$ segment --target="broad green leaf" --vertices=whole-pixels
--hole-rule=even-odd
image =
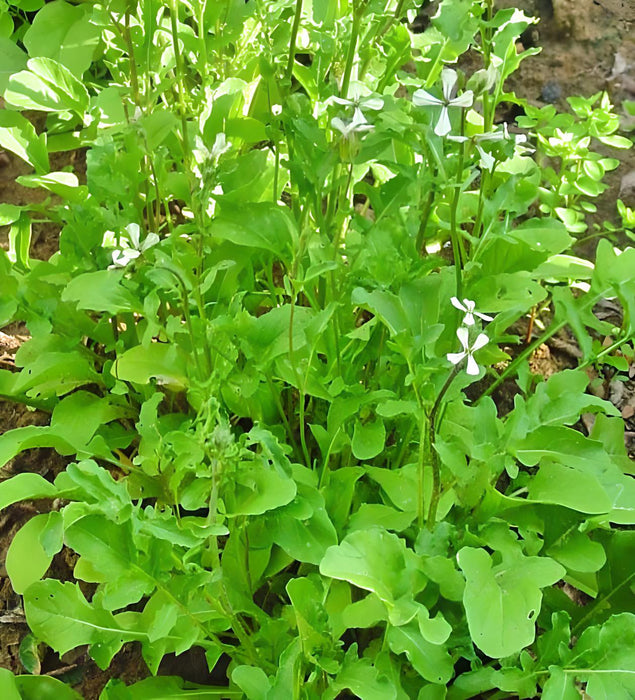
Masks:
[[[592,540],[586,535],[578,530],[573,530],[547,550],[546,554],[559,562],[568,569],[578,572],[595,572],[602,568],[606,561],[604,549],[600,543]]]
[[[122,283],[124,276],[124,270],[101,270],[99,271],[80,274],[73,278],[64,289],[61,296],[62,301],[77,302],[77,308],[84,310],[104,311],[113,315],[117,313],[135,311],[142,312],[142,304]]]
[[[444,646],[430,643],[422,636],[416,621],[409,624],[397,627],[389,626],[387,633],[387,639],[390,649],[397,654],[405,653],[413,667],[421,677],[432,683],[447,684],[453,675],[454,669],[452,658]]]
[[[612,504],[610,499],[595,476],[550,460],[545,460],[531,481],[529,487],[529,498],[532,500],[560,505],[585,513],[597,514],[610,512]]]
[[[356,531],[348,534],[340,544],[329,548],[320,564],[320,572],[325,576],[348,581],[360,588],[373,592],[392,609],[399,598],[415,594],[425,586],[425,578],[422,572],[419,557],[406,547],[404,541],[395,535],[378,528],[373,528],[366,531]],[[415,608],[412,615],[417,614]]]
[[[543,426],[529,433],[525,438],[518,441],[511,447],[511,451],[527,466],[552,461],[581,473],[586,477],[592,476],[601,485],[601,489],[610,500],[611,506],[609,518],[613,522],[624,524],[635,524],[635,481],[624,474],[604,449],[603,444],[585,436],[572,428],[552,426]]]
[[[164,385],[176,391],[182,390],[188,385],[187,372],[187,360],[178,346],[170,343],[152,343],[147,347],[140,345],[131,348],[118,357],[111,369],[111,374],[121,380],[141,384],[148,384],[151,379],[155,379],[159,385]]]
[[[555,666],[549,666],[549,677],[542,687],[541,700],[579,700],[580,694],[575,684],[575,677],[571,674],[566,674],[561,667]]]
[[[57,679],[46,675],[22,675],[14,676],[8,669],[2,668],[0,672],[0,696],[5,700],[81,700],[81,696],[68,685]]]
[[[507,234],[511,239],[521,242],[533,250],[547,254],[558,254],[569,248],[573,240],[569,235],[564,224],[553,218],[534,218],[523,222],[516,227],[509,230]]]
[[[221,215],[214,218],[211,228],[212,236],[220,240],[228,240],[238,245],[269,251],[279,258],[288,259],[297,234],[294,222],[286,208],[267,203],[246,203],[239,206],[224,204]]]
[[[614,614],[632,611],[635,592],[635,569],[632,565],[635,555],[635,531],[620,530],[618,531],[597,531],[594,535],[602,545],[606,555],[606,562],[597,574],[598,586],[600,592],[596,599],[588,604],[584,609],[585,618],[591,622],[602,622]]]
[[[285,550],[290,556],[299,561],[319,564],[328,548],[336,544],[338,540],[336,531],[326,511],[323,497],[316,491],[301,482],[298,486],[298,493],[294,501],[272,513],[270,518],[273,541]],[[297,513],[299,507],[307,512]]]
[[[418,496],[418,489],[417,470],[416,465],[408,465],[398,469],[388,469],[377,467],[366,467],[365,469],[369,476],[380,485],[392,503],[402,511],[409,512],[417,512]]]
[[[131,521],[116,524],[102,515],[94,514],[77,519],[68,526],[65,533],[65,542],[89,564],[93,571],[103,575],[102,580],[108,581],[108,589],[103,592],[102,604],[108,609],[118,609],[139,601],[143,595],[147,595],[154,589],[154,582],[139,566],[139,555],[133,539]],[[123,579],[123,585],[119,585],[119,579]]]
[[[535,621],[540,611],[542,598],[541,588],[551,585],[565,575],[565,568],[547,557],[507,556],[502,563],[495,566],[485,550],[465,547],[458,552],[459,565],[466,577],[466,586],[463,599],[470,633],[475,644],[485,653],[493,658],[500,658],[517,653],[534,641],[535,633]]]
[[[22,109],[31,109],[56,112],[74,111],[81,117],[88,108],[89,96],[85,87],[66,67],[51,58],[31,58],[27,63],[28,69],[12,75],[5,93],[5,98],[7,102]]]
[[[267,700],[269,692],[271,688],[271,682],[265,673],[261,668],[250,666],[242,665],[234,668],[232,675],[232,680],[244,693],[247,700]]]
[[[294,690],[298,673],[299,660],[301,653],[301,645],[299,639],[294,639],[281,654],[276,675],[270,690],[267,695],[267,700],[276,700],[280,698],[292,697],[295,691]]]
[[[124,480],[116,481],[110,472],[92,460],[88,459],[68,465],[65,472],[61,472],[56,478],[55,483],[59,490],[68,492],[78,499],[99,505],[99,510],[111,520],[115,522],[123,522],[130,517],[132,509],[131,499]],[[68,510],[64,510],[65,516]]]
[[[378,416],[374,420],[364,423],[356,419],[351,446],[353,454],[358,460],[366,460],[374,458],[382,452],[385,444],[386,432],[383,420]]]
[[[258,515],[288,504],[296,495],[296,483],[289,477],[283,477],[273,470],[265,467],[263,463],[243,463],[238,471],[223,491],[222,495],[227,515],[234,517],[240,515]]]
[[[350,690],[359,700],[397,700],[397,689],[391,680],[385,675],[380,673],[369,658],[358,658],[357,643],[350,646],[346,653],[341,669],[332,683],[328,691],[323,697],[327,700],[340,696],[341,691]]]
[[[298,633],[302,642],[302,649],[307,659],[316,664],[326,671],[332,673],[337,672],[339,665],[335,657],[337,648],[328,620],[328,615],[323,603],[324,595],[321,583],[313,579],[305,578],[293,578],[287,585],[286,589],[292,604],[295,615]]]
[[[85,185],[80,186],[78,178],[74,173],[66,172],[53,172],[42,176],[32,175],[19,176],[16,180],[18,183],[26,187],[33,188],[41,187],[73,203],[78,204],[82,202],[86,199],[88,193],[88,189]]]
[[[402,512],[390,506],[381,504],[369,503],[363,503],[355,513],[351,515],[348,525],[348,531],[359,530],[366,530],[372,527],[380,527],[390,531],[401,532],[410,526],[416,516],[416,511]]]
[[[14,382],[13,391],[17,394],[26,393],[27,396],[35,398],[49,398],[55,396],[62,396],[81,386],[94,383],[101,385],[99,374],[95,370],[87,352],[83,348],[49,351],[44,348],[32,361],[26,360],[27,352],[31,355],[31,341],[27,341],[20,349],[16,355],[16,364],[24,364],[25,368],[20,373]],[[36,344],[32,348],[39,348]]]
[[[39,514],[30,519],[13,537],[6,556],[6,567],[14,592],[21,594],[33,583],[40,580],[48,569],[52,561],[54,553],[47,553],[42,545],[40,538],[46,527],[49,519],[49,514]]]
[[[0,204],[0,226],[5,226],[14,222],[19,219],[22,211],[21,207],[14,205],[8,204]]]
[[[26,270],[30,268],[30,251],[32,236],[32,222],[30,217],[23,211],[21,215],[11,226],[9,232],[9,248],[7,252],[7,256],[19,269]]]
[[[61,655],[79,646],[86,644],[91,645],[91,654],[101,668],[106,668],[112,658],[126,641],[140,640],[147,636],[143,634],[130,632],[123,627],[111,613],[88,603],[77,586],[69,582],[63,583],[50,578],[33,584],[25,591],[24,598],[25,613],[29,626],[34,633]]]
[[[24,44],[28,51],[30,57],[47,57],[58,61],[77,77],[81,77],[91,64],[100,36],[100,28],[91,22],[91,7],[82,5],[74,6],[62,0],[55,0],[46,4],[35,16],[31,25],[24,34]]]
[[[34,473],[21,473],[6,480],[0,483],[0,510],[14,503],[27,499],[56,498],[58,494],[58,488],[38,474]]]
[[[626,700],[635,696],[635,656],[633,652],[635,645],[635,615],[631,613],[622,613],[611,618],[601,626],[590,627],[581,634],[563,670],[567,675],[571,675],[587,683],[586,692],[593,700]]]
[[[33,126],[21,113],[4,110],[0,110],[0,146],[18,156],[41,173],[49,171],[49,161],[45,134],[38,135]]]
[[[523,424],[523,429],[528,432],[541,426],[552,425],[558,426],[575,424],[582,413],[601,411],[610,415],[619,415],[617,409],[610,403],[586,392],[590,379],[583,370],[565,370],[554,374],[545,382],[538,384],[535,393],[526,400],[525,408],[529,421],[527,425]]]
[[[25,53],[18,47],[14,41],[4,36],[0,36],[0,95],[6,89],[10,75],[18,72],[26,67],[27,57]]]

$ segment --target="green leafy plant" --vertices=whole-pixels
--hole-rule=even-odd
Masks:
[[[506,80],[535,49],[517,53],[517,39],[534,20],[517,10],[495,11],[490,0],[443,0],[423,34],[408,30],[416,2],[255,0],[251,2],[107,2],[77,6],[58,0],[40,7],[23,33],[6,32],[0,50],[13,60],[0,78],[7,109],[0,114],[0,144],[34,167],[20,182],[55,195],[43,204],[0,208],[1,222],[10,226],[9,249],[0,256],[0,324],[25,321],[31,337],[15,355],[16,371],[0,370],[0,396],[51,412],[50,425],[19,427],[0,436],[1,464],[28,448],[48,446],[70,459],[54,483],[36,474],[18,474],[0,484],[1,507],[27,499],[54,499],[52,510],[36,515],[15,535],[7,555],[7,570],[34,637],[60,654],[83,645],[102,669],[126,643],[138,642],[151,675],[166,654],[202,647],[210,672],[227,667],[216,687],[192,688],[175,678],[155,677],[131,686],[112,680],[102,698],[159,697],[335,698],[347,691],[361,698],[468,698],[493,690],[525,697],[576,697],[583,686],[594,699],[635,692],[628,640],[635,635],[629,555],[634,545],[635,489],[618,410],[589,392],[585,366],[603,361],[634,340],[635,252],[600,240],[594,265],[571,254],[616,159],[599,156],[594,146],[629,147],[606,95],[569,99],[573,115],[535,108],[506,90]],[[532,351],[567,326],[582,350],[580,366],[545,378],[530,373]],[[30,257],[31,222],[44,214],[61,227],[59,252],[44,262]],[[51,172],[49,153],[87,146],[85,185],[70,171]],[[71,582],[45,576],[63,546],[78,555]],[[10,693],[49,692],[50,679],[3,675]],[[605,298],[617,299],[623,312],[619,327],[597,318],[592,309]],[[497,120],[502,104],[515,103],[524,113],[514,128]],[[21,109],[47,111],[46,131],[38,134]],[[513,408],[502,412],[494,401],[502,384],[514,393]],[[469,50],[482,64],[467,76],[459,60]],[[563,582],[592,600],[581,607],[565,594]],[[585,413],[597,414],[590,435],[576,429]],[[526,326],[537,317],[538,337]],[[9,17],[25,17],[14,3]]]

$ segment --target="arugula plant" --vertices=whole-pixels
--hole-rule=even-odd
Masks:
[[[129,687],[111,680],[101,698],[176,696],[287,698],[471,698],[485,692],[554,698],[617,697],[635,690],[631,643],[635,633],[632,562],[635,489],[618,410],[588,392],[585,366],[611,361],[634,340],[635,252],[600,240],[594,265],[572,254],[606,173],[619,163],[594,151],[598,143],[618,149],[629,147],[606,95],[570,99],[572,115],[534,107],[505,89],[507,79],[534,49],[518,52],[517,39],[534,20],[516,9],[495,11],[491,0],[443,0],[421,34],[407,28],[417,11],[416,2],[295,0],[207,1],[110,0],[89,5],[9,3],[0,48],[10,59],[0,85],[7,108],[0,113],[0,143],[34,168],[20,183],[55,195],[42,205],[0,206],[0,221],[9,227],[9,249],[0,256],[0,325],[23,320],[32,336],[16,353],[16,373],[0,369],[0,396],[51,412],[50,425],[21,427],[0,436],[0,463],[31,447],[51,446],[71,462],[53,481],[25,472],[0,483],[1,508],[26,499],[54,499],[52,509],[29,520],[10,543],[6,566],[33,635],[60,654],[83,645],[102,669],[126,643],[138,642],[151,675],[166,654],[201,647],[218,685],[195,689],[174,678],[153,677]],[[579,366],[544,379],[531,373],[528,360],[536,348],[567,326],[583,352]],[[44,215],[61,226],[59,252],[42,262],[29,255],[32,222]],[[86,147],[86,184],[70,171],[51,171],[50,152]],[[73,581],[61,582],[45,575],[63,546],[78,554]],[[4,676],[9,693],[58,692],[49,678]],[[605,298],[617,299],[624,313],[619,327],[597,318],[592,309]],[[46,129],[38,134],[22,110],[47,111]],[[498,116],[511,103],[525,114],[510,126]],[[514,395],[511,411],[497,409],[503,386]],[[585,413],[597,414],[590,435],[576,429]],[[466,76],[461,57],[469,51],[481,67]],[[589,597],[582,607],[564,592],[574,588]],[[533,340],[528,318],[541,330]]]

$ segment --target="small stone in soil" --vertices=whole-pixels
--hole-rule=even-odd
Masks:
[[[554,103],[558,101],[562,95],[562,89],[559,83],[552,80],[545,83],[542,89],[541,94],[541,99],[546,103]]]

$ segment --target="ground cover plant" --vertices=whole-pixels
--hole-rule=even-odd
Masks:
[[[23,648],[24,675],[0,674],[5,697],[79,697],[68,685],[33,672],[42,643],[61,655],[83,645],[102,669],[125,644],[138,643],[152,675],[165,655],[201,646],[217,685],[196,687],[175,677],[153,677],[130,686],[114,678],[102,692],[104,700],[159,697],[420,699],[489,697],[618,698],[635,694],[633,587],[635,472],[624,448],[623,422],[613,405],[588,391],[590,366],[608,366],[627,377],[635,332],[635,260],[633,211],[619,202],[620,223],[587,228],[605,173],[618,166],[620,149],[631,147],[606,94],[570,98],[568,113],[532,106],[505,89],[506,80],[535,49],[522,49],[518,40],[534,21],[518,10],[497,10],[489,0],[445,0],[435,3],[421,32],[409,28],[421,4],[404,0],[222,0],[118,0],[94,3],[8,1],[0,22],[1,145],[34,168],[19,182],[52,194],[42,205],[0,205],[0,223],[10,227],[8,252],[0,252],[0,325],[24,321],[31,337],[16,354],[17,371],[0,370],[0,396],[50,412],[50,425],[22,427],[0,435],[0,464],[29,448],[51,446],[70,461],[53,483],[34,473],[20,473],[0,483],[1,508],[28,498],[51,501],[15,535],[5,562],[14,590],[22,596],[31,634]],[[544,378],[530,371],[531,353],[566,327],[580,346],[579,366]],[[44,217],[61,226],[59,252],[43,262],[29,256],[33,222]],[[70,171],[50,171],[50,153],[87,147],[85,185]],[[46,576],[52,560],[65,547],[77,556],[72,582]],[[610,298],[622,309],[619,323],[599,319],[593,308]],[[573,254],[578,239],[599,239],[594,264]],[[23,111],[47,112],[46,129],[38,134]],[[582,414],[596,414],[589,435],[579,428]],[[496,403],[504,388],[514,396],[508,407]]]

